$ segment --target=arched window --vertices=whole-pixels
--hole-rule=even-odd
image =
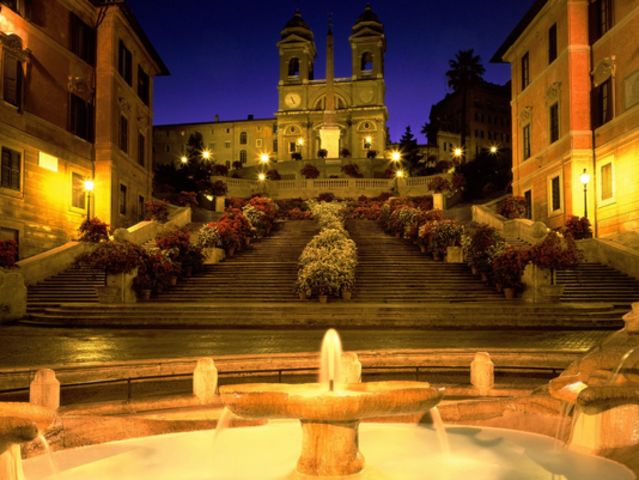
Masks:
[[[371,52],[364,52],[361,57],[361,71],[364,73],[368,73],[372,72],[373,68],[373,56]]]
[[[288,67],[288,76],[291,77],[298,77],[300,74],[300,63],[298,58],[294,57],[289,60]]]
[[[241,132],[240,135],[240,144],[245,145],[247,144],[247,133],[245,132]]]
[[[247,162],[247,151],[245,150],[241,150],[239,155],[240,161],[242,164],[246,164]]]

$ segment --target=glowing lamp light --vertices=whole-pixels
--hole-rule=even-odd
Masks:
[[[491,146],[489,151],[490,151],[491,154],[496,154],[498,151],[498,147],[494,145],[492,146]]]
[[[304,145],[304,139],[300,137],[299,139],[298,137],[297,144],[301,146]]]
[[[94,191],[95,185],[93,180],[85,180],[84,183],[84,189],[86,192],[90,192]]]
[[[588,174],[586,169],[584,169],[582,174],[580,176],[580,181],[584,186],[588,184],[590,180],[591,177],[589,173]]]
[[[261,163],[264,164],[268,163],[270,160],[270,158],[268,154],[264,153],[262,153],[259,158]]]
[[[188,157],[184,155],[180,157],[180,160],[182,164],[187,164],[188,162]]]
[[[459,158],[463,156],[463,149],[460,147],[455,147],[453,151],[453,156],[457,158]]]
[[[266,174],[264,173],[259,173],[258,175],[258,179],[260,182],[264,182],[266,179]]]
[[[206,149],[204,150],[203,150],[201,155],[204,160],[208,160],[211,158],[211,154],[210,150]]]
[[[367,144],[371,144],[372,142],[372,138],[371,136],[367,136],[365,137],[365,141]]]
[[[401,154],[399,151],[395,150],[391,152],[391,160],[394,162],[399,162],[401,159]]]
[[[395,174],[396,176],[396,178],[403,178],[405,176],[405,172],[404,171],[400,169],[401,170],[397,170]]]
[[[214,199],[213,195],[208,194],[204,196],[206,197],[205,198],[209,201],[213,201],[213,197]]]

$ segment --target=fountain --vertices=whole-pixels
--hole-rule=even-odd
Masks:
[[[228,409],[243,416],[268,420],[267,424],[218,430],[167,434],[71,449],[52,453],[58,472],[54,474],[47,459],[38,456],[23,463],[27,480],[56,479],[129,480],[151,478],[155,480],[279,480],[325,478],[347,478],[353,480],[421,480],[425,479],[452,480],[472,476],[474,480],[493,480],[497,478],[515,478],[523,480],[598,480],[602,479],[631,480],[637,478],[626,467],[605,458],[580,453],[564,447],[557,449],[553,438],[514,430],[469,426],[447,426],[449,448],[437,441],[442,432],[425,425],[359,422],[374,417],[423,412],[436,405],[443,393],[424,382],[381,382],[357,383],[358,369],[343,368],[344,357],[353,364],[352,355],[342,354],[338,335],[331,330],[326,336],[321,363],[321,382],[293,385],[271,384],[253,384],[221,387],[221,399]]]
[[[51,410],[26,403],[20,403],[0,402],[0,480],[22,480],[24,476],[22,468],[20,448],[19,444],[36,439],[53,421],[54,414]]]
[[[424,382],[379,382],[343,384],[340,380],[340,367],[342,360],[341,342],[336,331],[331,329],[325,334],[321,351],[320,383],[310,384],[255,384],[226,386],[219,389],[223,403],[234,413],[243,417],[268,419],[287,418],[298,418],[302,427],[302,450],[297,465],[297,471],[308,476],[343,476],[356,474],[364,468],[364,460],[358,448],[359,441],[358,430],[361,419],[373,417],[419,413],[431,409],[440,401],[443,391],[434,388]]]

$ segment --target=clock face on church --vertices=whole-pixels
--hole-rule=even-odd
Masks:
[[[285,103],[288,107],[294,108],[297,107],[301,105],[301,98],[299,94],[295,93],[287,93],[284,99]]]

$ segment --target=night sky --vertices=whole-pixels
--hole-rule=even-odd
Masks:
[[[315,78],[325,77],[325,43],[328,14],[334,15],[336,77],[351,76],[351,61],[348,37],[352,26],[366,4],[364,0],[276,1],[128,0],[131,7],[171,72],[171,76],[157,78],[155,82],[155,124],[212,121],[216,113],[224,120],[244,119],[249,113],[258,118],[272,117],[277,108],[278,52],[276,45],[281,30],[298,6],[314,33],[318,51],[315,67]],[[448,90],[445,75],[449,61],[459,49],[473,48],[480,54],[487,71],[485,79],[501,84],[509,80],[509,66],[488,63],[491,57],[531,4],[533,0],[424,0],[418,1],[378,0],[371,3],[386,28],[387,48],[385,62],[386,98],[392,140],[398,141],[406,125],[410,125],[421,143],[425,140],[419,132],[427,120],[431,105],[441,99]]]

